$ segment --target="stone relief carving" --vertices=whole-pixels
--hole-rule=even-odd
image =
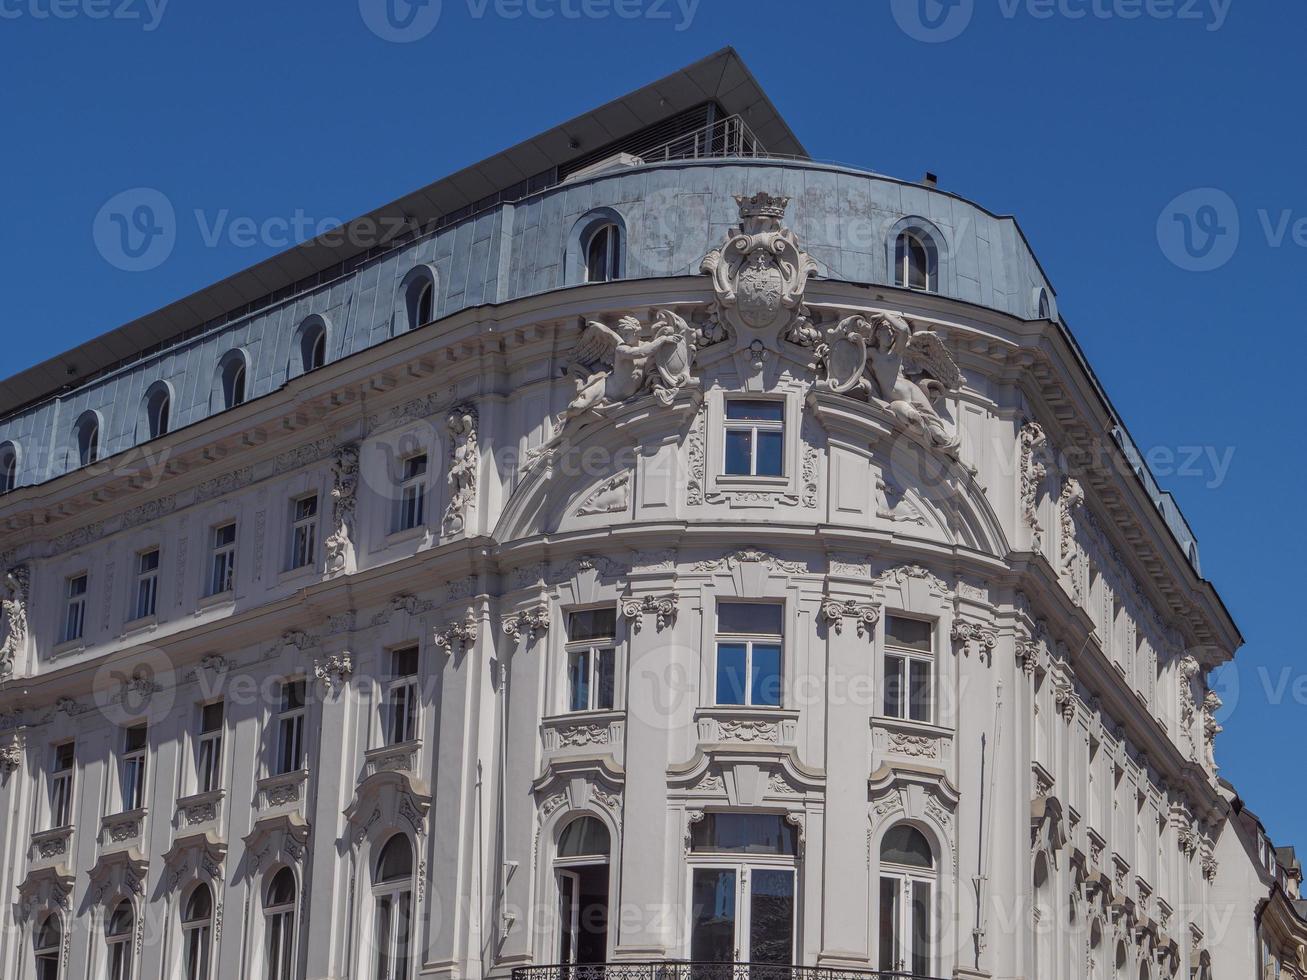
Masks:
[[[538,636],[548,630],[550,623],[550,616],[548,607],[542,604],[530,609],[523,610],[512,616],[505,618],[502,623],[503,631],[514,640],[518,639],[525,633],[531,641],[535,640]]]
[[[16,733],[0,748],[0,773],[10,774],[20,768],[23,758],[25,742],[22,736]]]
[[[737,195],[735,199],[739,209],[740,225],[730,229],[724,247],[710,251],[701,264],[701,272],[711,276],[715,295],[715,318],[740,336],[752,331],[774,331],[792,340],[806,337],[810,331],[803,299],[808,276],[819,271],[816,262],[801,249],[793,232],[781,226],[790,199],[759,192],[750,197]]]
[[[610,730],[608,725],[598,723],[572,726],[560,728],[557,733],[559,748],[609,744],[610,739]]]
[[[893,732],[889,734],[888,749],[891,753],[913,758],[936,759],[940,748],[937,740],[927,736],[914,735],[898,732]]]
[[[619,602],[622,616],[630,621],[632,630],[637,633],[643,629],[643,614],[650,613],[656,615],[656,629],[659,633],[666,627],[674,623],[676,619],[678,596],[675,592],[662,596],[626,597]]]
[[[813,345],[820,377],[817,387],[879,403],[894,415],[904,429],[951,460],[959,461],[960,438],[935,408],[947,392],[957,391],[966,380],[937,332],[914,328],[904,315],[887,311],[869,319],[856,315],[843,318]]]
[[[359,454],[357,446],[350,445],[340,448],[336,453],[333,466],[332,511],[332,533],[326,538],[327,570],[332,573],[343,571],[346,567],[352,539],[358,480]]]
[[[30,572],[26,565],[16,565],[6,570],[4,583],[7,593],[0,601],[0,607],[6,627],[5,643],[0,647],[0,679],[13,673],[15,660],[25,644],[28,630],[27,610],[29,602]]]
[[[826,596],[821,603],[819,612],[822,619],[836,635],[842,634],[844,618],[851,618],[856,622],[857,636],[863,638],[874,635],[875,626],[880,618],[880,611],[875,605],[858,603],[852,599],[842,600]]]
[[[691,506],[700,505],[705,502],[705,490],[707,483],[706,450],[706,440],[707,418],[706,408],[701,405],[692,424],[687,440],[687,452],[689,468],[687,487],[687,504]]]
[[[475,508],[479,465],[478,432],[479,418],[475,406],[463,403],[452,410],[446,420],[451,442],[447,478],[450,496],[442,526],[445,535],[461,534],[466,528],[470,512]]]
[[[1071,584],[1073,597],[1077,603],[1083,602],[1082,585],[1077,566],[1079,551],[1076,544],[1075,513],[1084,504],[1085,498],[1084,491],[1079,481],[1073,478],[1068,478],[1063,486],[1059,501],[1059,517],[1061,534],[1059,547],[1061,570]]]
[[[997,644],[997,637],[994,631],[978,624],[955,619],[951,628],[950,635],[952,641],[960,647],[969,656],[973,646],[978,649],[987,662],[992,659],[992,653]]]
[[[1023,517],[1032,534],[1033,550],[1042,550],[1044,530],[1039,519],[1038,506],[1040,489],[1048,471],[1040,458],[1047,442],[1044,430],[1038,423],[1033,421],[1025,424],[1019,432],[1020,457],[1020,488]]]
[[[392,596],[388,606],[373,616],[370,623],[373,627],[388,624],[395,613],[402,612],[410,616],[417,616],[429,611],[434,607],[434,603],[429,600],[423,600],[409,594],[400,594]]]
[[[879,584],[883,585],[891,583],[901,586],[905,585],[912,579],[924,581],[932,591],[939,595],[944,596],[949,594],[950,590],[947,584],[930,570],[918,565],[901,565],[883,572],[879,577]]]
[[[1204,698],[1201,706],[1205,752],[1205,762],[1208,769],[1214,773],[1217,769],[1215,757],[1215,738],[1223,731],[1223,727],[1218,723],[1215,716],[1223,706],[1223,701],[1214,691],[1208,691]]]
[[[352,658],[347,654],[333,655],[322,661],[315,661],[313,669],[315,677],[320,681],[333,693],[345,684],[348,678],[352,673]]]
[[[436,646],[447,649],[453,652],[456,648],[461,652],[476,642],[478,635],[478,624],[473,612],[469,609],[463,621],[456,621],[434,631],[433,640]]]
[[[780,729],[778,723],[750,720],[731,720],[718,722],[718,736],[724,739],[749,743],[756,742],[774,743],[779,741]]]
[[[810,570],[805,561],[786,561],[779,559],[767,552],[757,549],[737,551],[716,559],[703,560],[695,563],[692,569],[697,572],[707,572],[716,571],[722,568],[733,569],[742,563],[761,563],[766,565],[771,571],[794,575],[805,574]]]
[[[624,471],[603,482],[586,496],[575,511],[575,516],[592,516],[626,512],[630,505],[630,489],[631,475],[630,471]]]
[[[1197,711],[1197,706],[1193,692],[1193,680],[1200,675],[1201,669],[1199,662],[1191,655],[1185,654],[1178,666],[1178,672],[1181,726],[1190,750],[1190,758],[1196,758],[1196,745],[1194,739],[1193,726]]]
[[[699,381],[691,373],[697,346],[697,333],[682,317],[668,309],[659,309],[648,330],[633,316],[621,317],[615,330],[598,321],[588,321],[564,369],[565,373],[575,380],[576,396],[555,420],[551,437],[545,444],[528,454],[527,467],[552,454],[568,436],[594,419],[601,418],[608,407],[652,392],[663,405],[670,405],[682,389],[698,389]]]

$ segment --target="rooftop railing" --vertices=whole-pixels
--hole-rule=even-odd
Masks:
[[[513,980],[938,980],[920,973],[739,962],[648,961],[523,967],[513,969]]]

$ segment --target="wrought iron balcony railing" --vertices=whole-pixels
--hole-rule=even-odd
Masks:
[[[921,974],[885,971],[739,962],[650,961],[521,967],[513,970],[513,980],[938,980]]]

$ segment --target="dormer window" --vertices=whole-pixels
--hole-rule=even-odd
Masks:
[[[894,268],[895,274],[895,285],[928,292],[938,292],[938,267],[937,251],[933,241],[924,233],[909,230],[901,232],[896,240]]]
[[[79,418],[76,427],[76,436],[78,445],[79,465],[86,466],[96,462],[100,456],[99,427],[99,417],[94,411],[87,411]]]
[[[605,282],[620,278],[619,264],[621,239],[619,227],[613,223],[605,223],[596,228],[590,234],[585,244],[586,282],[593,283]]]
[[[148,438],[153,439],[167,434],[170,430],[170,391],[164,382],[157,382],[148,390],[144,404],[145,426]]]
[[[18,462],[16,446],[12,443],[6,443],[0,446],[0,493],[7,493],[17,488],[17,472]]]
[[[300,337],[300,350],[302,369],[305,373],[319,368],[325,365],[327,340],[326,331],[321,323],[305,324]]]
[[[223,407],[230,410],[246,401],[246,381],[247,375],[246,362],[242,352],[232,351],[222,359],[220,370],[220,378]]]

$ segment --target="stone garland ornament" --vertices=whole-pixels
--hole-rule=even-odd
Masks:
[[[656,615],[656,630],[659,632],[676,621],[678,596],[675,592],[664,596],[625,597],[619,602],[622,616],[631,621],[632,631],[638,633],[643,629],[643,614],[648,613]]]
[[[478,635],[478,623],[472,611],[468,610],[465,619],[448,624],[445,628],[434,630],[433,641],[436,646],[452,651],[456,648],[461,652],[476,642]]]
[[[887,311],[868,318],[857,315],[845,317],[808,345],[814,348],[819,388],[881,405],[889,411],[905,429],[929,447],[955,462],[959,461],[960,439],[935,408],[946,393],[958,391],[966,380],[937,332],[915,328],[904,315]]]
[[[0,773],[9,774],[20,768],[22,763],[25,744],[22,735],[14,734],[4,746],[0,748]]]
[[[351,445],[340,448],[336,453],[333,468],[333,487],[331,493],[333,530],[325,542],[327,557],[327,571],[332,574],[346,569],[352,537],[357,494],[359,467],[359,451],[357,446]]]
[[[1042,551],[1044,530],[1039,520],[1038,509],[1039,488],[1047,474],[1046,465],[1038,458],[1048,441],[1043,429],[1037,422],[1029,422],[1020,429],[1019,438],[1021,457],[1021,494],[1023,517],[1032,534],[1033,550]]]
[[[540,605],[531,609],[525,610],[504,619],[502,623],[503,632],[516,641],[524,634],[528,636],[529,640],[534,641],[541,634],[547,631],[550,625],[550,618],[548,606]]]
[[[314,675],[319,680],[333,693],[345,684],[346,680],[353,672],[352,658],[347,654],[329,656],[325,661],[314,661]]]
[[[978,647],[987,662],[992,659],[992,654],[997,644],[997,637],[995,632],[978,624],[967,622],[959,619],[954,621],[950,633],[951,640],[960,647],[965,654],[969,655],[974,645]]]
[[[8,593],[0,602],[0,607],[7,631],[4,643],[0,648],[0,679],[12,674],[17,656],[22,651],[27,635],[27,610],[29,601],[30,573],[27,565],[15,565],[6,571],[4,584]]]
[[[860,604],[851,599],[847,600],[825,597],[820,604],[820,616],[834,634],[842,635],[844,618],[850,618],[855,621],[858,639],[874,636],[875,625],[880,620],[880,612],[876,606],[868,604]]]
[[[479,417],[476,408],[470,404],[463,404],[453,409],[448,416],[447,425],[451,440],[449,465],[447,477],[450,497],[443,522],[443,531],[446,536],[462,533],[466,529],[470,512],[475,509],[479,461],[478,442]]]

